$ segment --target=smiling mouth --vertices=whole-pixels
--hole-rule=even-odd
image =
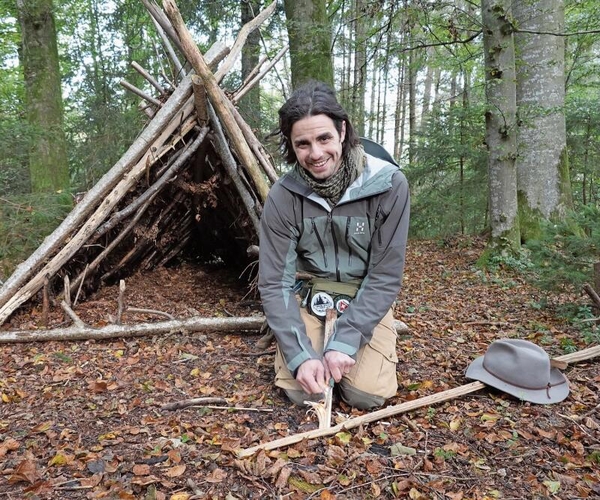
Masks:
[[[312,167],[317,170],[319,170],[325,167],[327,164],[329,160],[328,159],[321,161],[312,163]]]

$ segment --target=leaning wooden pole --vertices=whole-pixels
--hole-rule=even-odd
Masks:
[[[352,429],[364,424],[373,422],[399,414],[459,397],[483,389],[486,385],[477,381],[411,401],[406,402],[349,419],[333,427],[309,431],[289,436],[249,448],[237,451],[237,456],[241,458],[248,457],[261,450],[271,450],[294,444],[306,439],[312,439],[332,435],[342,431]],[[596,346],[555,358],[556,360],[568,363],[572,363],[593,358],[600,355],[600,346]]]
[[[208,95],[215,109],[221,120],[229,138],[241,162],[248,172],[253,181],[262,202],[267,198],[269,187],[254,155],[247,143],[240,128],[228,108],[230,102],[224,92],[219,86],[215,77],[208,66],[184,23],[178,8],[174,0],[163,0],[164,9],[180,39],[185,54],[195,71],[203,80]]]

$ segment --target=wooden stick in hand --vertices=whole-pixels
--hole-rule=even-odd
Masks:
[[[319,421],[319,429],[326,429],[331,427],[331,421],[333,390],[333,379],[329,379],[327,386],[324,390],[324,399],[318,402],[308,401],[304,402],[310,406],[312,411],[316,414]],[[323,350],[324,351],[333,332],[334,326],[337,319],[337,311],[333,308],[329,308],[326,313]]]

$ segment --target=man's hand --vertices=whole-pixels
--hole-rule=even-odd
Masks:
[[[324,356],[325,374],[327,381],[331,376],[336,382],[340,382],[343,376],[348,374],[356,361],[346,354],[333,350],[331,351],[327,351]]]
[[[326,386],[325,369],[322,360],[311,359],[302,363],[299,367],[296,375],[296,379],[300,384],[305,392],[309,394],[321,394]]]

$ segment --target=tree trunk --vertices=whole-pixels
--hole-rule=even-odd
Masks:
[[[52,0],[17,0],[18,11],[22,34],[22,62],[26,89],[27,119],[34,136],[29,158],[29,166],[31,177],[31,187],[33,192],[55,192],[69,189],[69,175],[66,145],[63,123],[63,106],[57,42]]]
[[[423,93],[421,114],[419,130],[424,130],[425,124],[430,111],[431,96],[432,90],[432,86],[434,75],[434,63],[432,60],[435,53],[434,47],[428,47],[426,51],[425,62],[426,66],[426,72],[423,87]]]
[[[256,30],[248,35],[246,43],[242,49],[241,70],[242,81],[244,82],[258,64],[260,56],[260,32]],[[260,86],[256,85],[239,101],[239,110],[245,121],[249,124],[252,129],[257,130],[260,128]],[[260,10],[261,4],[261,0],[241,0],[241,24],[243,26],[250,22]]]
[[[331,51],[331,25],[328,18],[325,0],[284,0],[287,24],[290,52],[292,80],[293,89],[311,79],[323,81],[333,87],[334,83],[333,65]]]
[[[399,160],[402,156],[404,147],[405,128],[406,90],[406,59],[402,53],[399,57],[398,66],[398,80],[396,96],[395,122],[394,127],[394,157]],[[405,38],[403,34],[401,38]]]
[[[510,17],[509,0],[484,0],[482,4],[483,39],[484,43],[487,109],[486,114],[486,141],[489,153],[489,195],[491,232],[490,247],[503,250],[513,251],[520,247],[519,225],[517,215],[517,191],[515,162],[516,154],[516,100],[514,46],[511,27],[508,21]]]
[[[354,127],[358,135],[365,136],[365,101],[367,77],[366,40],[366,27],[367,17],[365,13],[365,4],[364,0],[355,0],[354,19],[354,78],[352,94],[352,101],[351,116]]]
[[[416,109],[416,90],[417,79],[416,56],[415,51],[413,48],[409,53],[409,57],[407,70],[408,92],[409,131],[409,143],[408,160],[409,166],[414,166],[416,159],[416,136],[417,132]],[[412,33],[409,33],[409,43],[412,48],[414,42]]]
[[[519,56],[517,78],[517,103],[519,116],[517,168],[521,238],[526,240],[538,237],[541,231],[540,224],[543,220],[565,218],[566,210],[572,207],[572,199],[566,143],[566,130],[564,110],[565,85],[564,70],[564,37],[537,33],[525,33],[517,31],[514,36],[516,49]],[[538,0],[530,2],[514,2],[513,12],[518,29],[560,33],[564,31],[564,4],[562,0]]]

